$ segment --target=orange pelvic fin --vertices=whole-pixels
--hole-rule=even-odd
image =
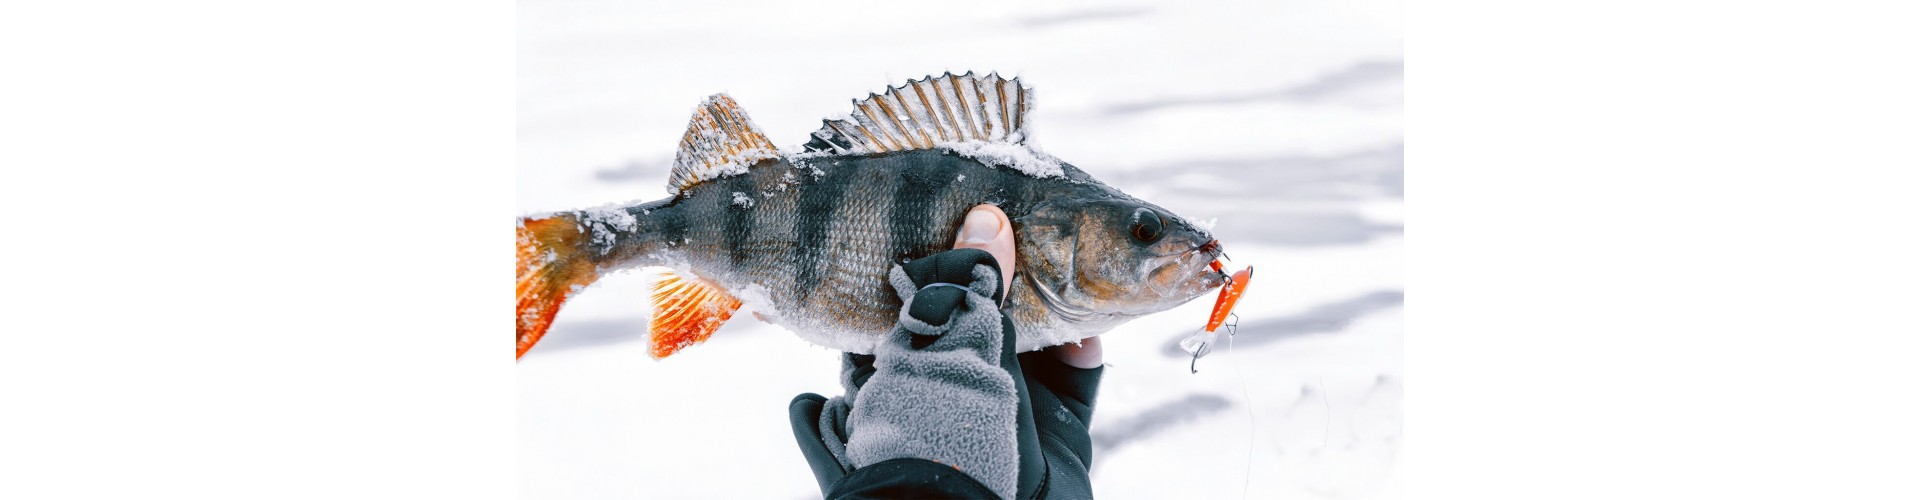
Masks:
[[[599,274],[580,249],[587,235],[571,216],[558,215],[544,218],[522,218],[517,227],[517,342],[516,359],[525,354],[546,332],[559,309],[571,295],[597,280]]]
[[[649,355],[656,359],[663,359],[690,345],[704,342],[742,305],[741,301],[713,284],[694,278],[683,277],[670,271],[663,272],[654,284],[653,313],[650,330]]]

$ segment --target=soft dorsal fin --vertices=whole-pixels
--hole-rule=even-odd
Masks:
[[[1033,89],[1022,87],[1017,78],[1009,80],[994,74],[978,77],[969,72],[958,76],[948,73],[938,77],[928,76],[854,102],[855,109],[848,118],[823,120],[823,127],[812,134],[812,139],[805,147],[810,151],[857,154],[934,148],[938,143],[976,141],[1022,144],[1026,139],[1026,115],[1032,107]]]
[[[745,172],[747,167],[758,161],[779,156],[778,148],[773,145],[732,98],[722,93],[710,96],[696,108],[675,158],[668,188],[670,192],[677,193],[690,186],[706,180]]]

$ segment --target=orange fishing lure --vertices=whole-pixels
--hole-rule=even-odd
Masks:
[[[1214,307],[1209,321],[1205,329],[1206,332],[1214,332],[1226,319],[1243,294],[1250,280],[1253,268],[1249,266],[1233,275],[1229,284],[1223,287]]]
[[[1211,344],[1217,337],[1216,331],[1228,318],[1250,282],[1253,268],[1249,266],[1233,275],[1227,285],[1222,287],[1206,326],[1200,331],[1196,332],[1180,342],[1181,347],[1193,355],[1193,365],[1189,369],[1197,374],[1197,360],[1209,352]],[[1218,260],[1209,264],[1216,272],[1224,272]]]

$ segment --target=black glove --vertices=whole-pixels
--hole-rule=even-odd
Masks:
[[[1044,352],[1015,355],[1015,327],[997,308],[1004,301],[998,267],[989,253],[964,248],[941,253],[895,267],[889,278],[905,304],[899,325],[872,355],[845,354],[842,363],[843,397],[830,399],[814,394],[800,394],[790,404],[790,417],[797,440],[827,498],[902,497],[948,497],[1087,498],[1092,496],[1086,472],[1092,456],[1087,429],[1101,368],[1086,370],[1069,367]]]

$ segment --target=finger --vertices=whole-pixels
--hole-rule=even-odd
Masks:
[[[1103,362],[1103,353],[1099,335],[1083,339],[1078,343],[1068,343],[1047,348],[1047,352],[1065,364],[1076,368],[1089,369],[1101,366]]]
[[[986,251],[994,257],[1000,266],[1003,290],[1003,296],[1010,294],[1010,286],[1014,275],[1015,263],[1015,243],[1011,224],[1004,212],[995,206],[988,203],[972,207],[956,237],[955,249],[972,248]]]

